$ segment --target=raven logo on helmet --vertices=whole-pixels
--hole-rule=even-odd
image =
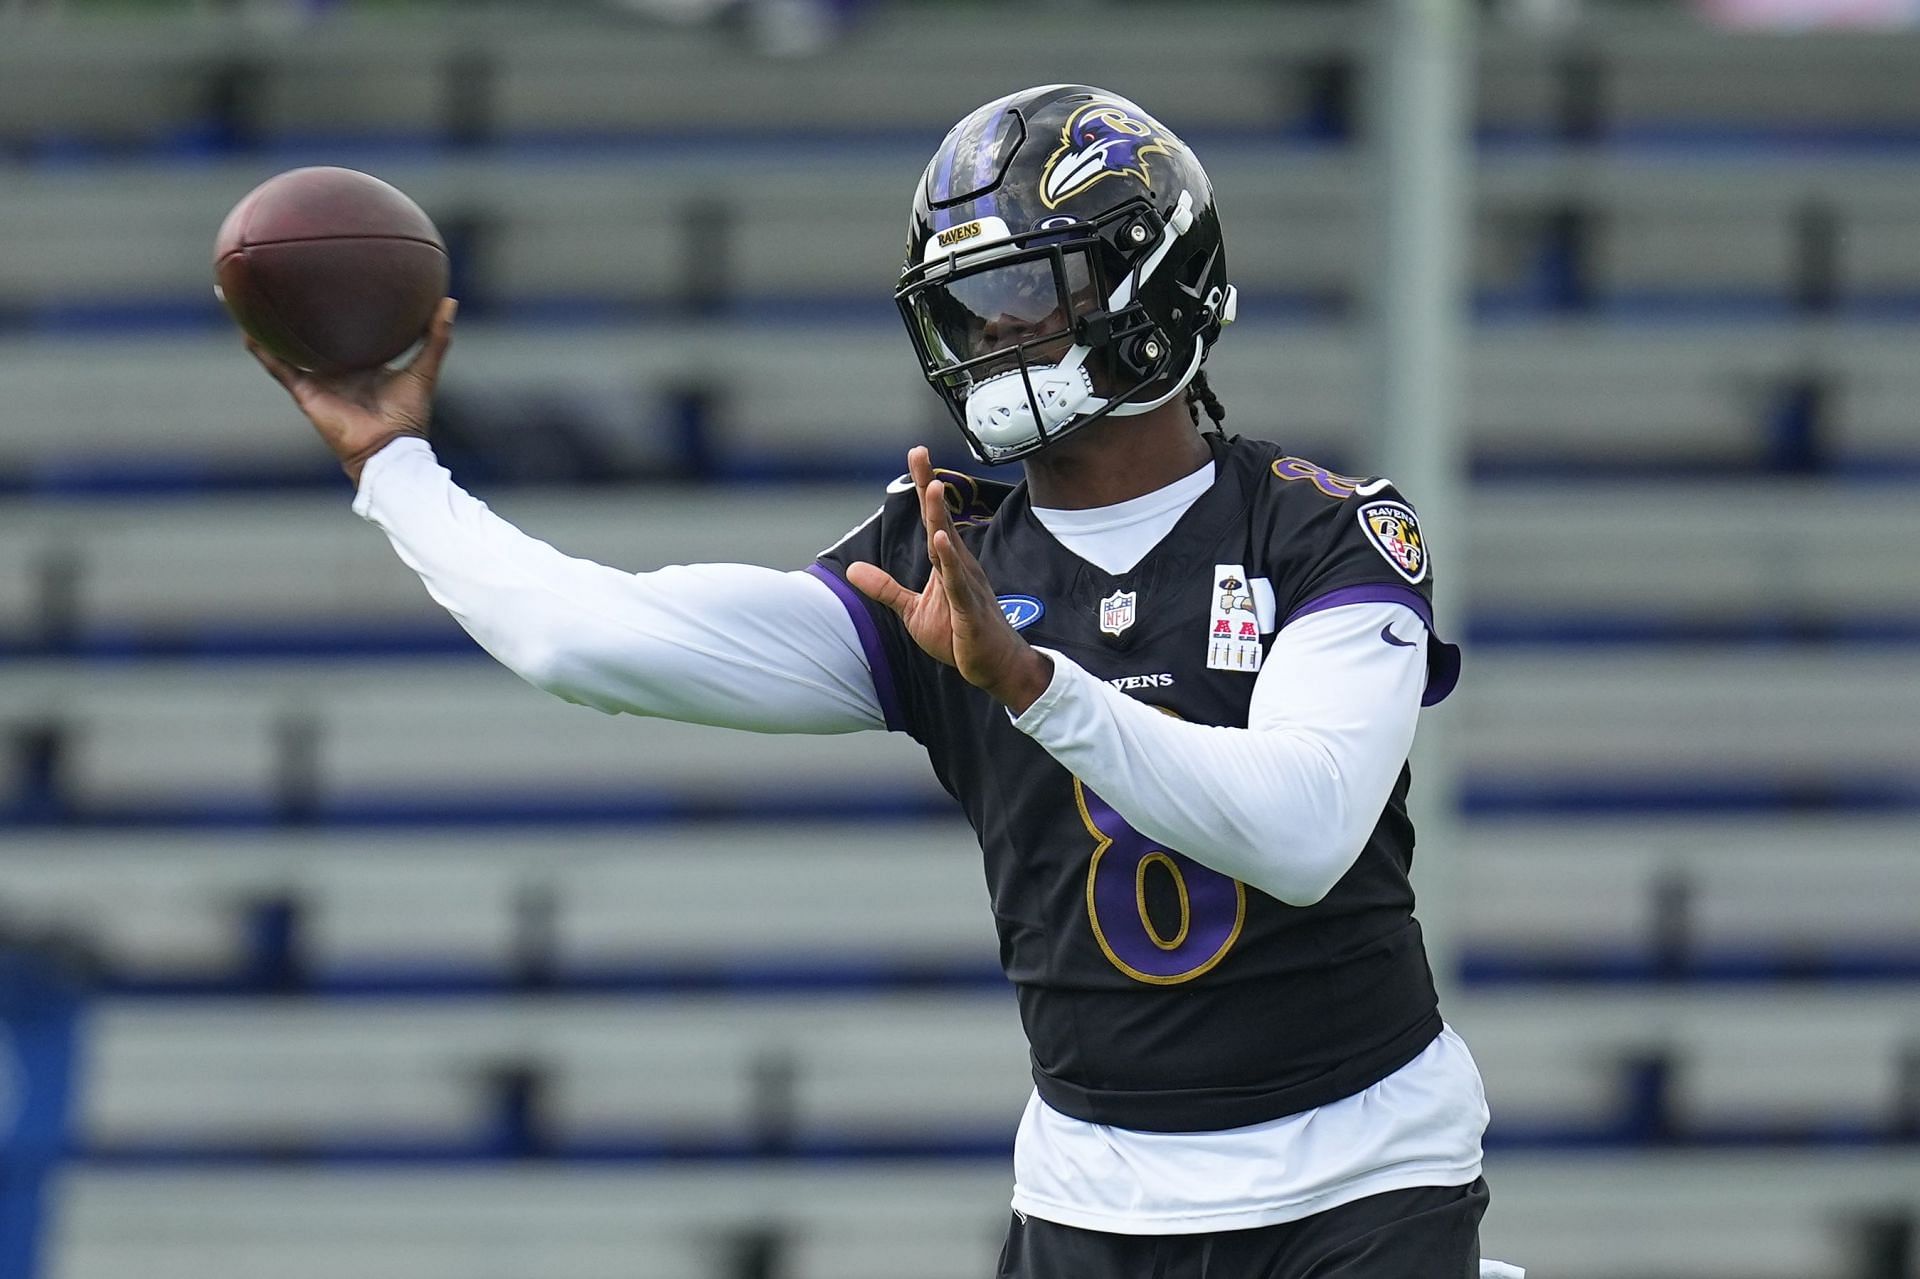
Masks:
[[[1060,145],[1048,159],[1042,173],[1040,200],[1050,210],[1109,176],[1128,175],[1151,187],[1146,157],[1156,154],[1169,156],[1168,141],[1154,125],[1114,103],[1102,102],[1086,106],[1072,114],[1062,132]]]

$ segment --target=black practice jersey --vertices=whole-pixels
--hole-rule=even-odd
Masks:
[[[1410,779],[1405,769],[1357,862],[1323,901],[1292,907],[1135,833],[1107,803],[1013,725],[1004,707],[916,647],[893,612],[862,598],[842,580],[850,563],[872,561],[912,588],[926,583],[930,569],[917,499],[910,486],[896,486],[877,516],[823,555],[817,567],[853,611],[889,724],[922,742],[944,787],[962,804],[981,842],[1005,971],[1017,990],[1040,1096],[1056,1110],[1085,1120],[1150,1131],[1216,1130],[1271,1120],[1358,1093],[1418,1055],[1442,1026],[1407,878],[1415,837],[1404,806]],[[958,528],[1023,634],[1146,702],[1191,721],[1244,728],[1257,669],[1278,624],[1326,607],[1365,601],[1405,602],[1431,625],[1431,570],[1415,513],[1387,483],[1338,476],[1259,441],[1210,437],[1217,480],[1130,572],[1111,575],[1066,550],[1033,515],[1025,489],[943,472]],[[1444,697],[1457,673],[1458,651],[1430,640],[1427,702]]]

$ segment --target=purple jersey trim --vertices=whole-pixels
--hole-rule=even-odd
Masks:
[[[1283,622],[1283,626],[1311,614],[1342,606],[1364,603],[1395,603],[1404,605],[1414,611],[1431,632],[1433,628],[1432,610],[1428,602],[1417,590],[1388,583],[1380,583],[1338,588],[1311,600],[1295,609]]]
[[[1335,589],[1313,599],[1295,609],[1283,623],[1283,627],[1302,617],[1341,606],[1365,603],[1399,604],[1413,610],[1427,628],[1432,639],[1428,653],[1428,678],[1422,698],[1422,706],[1434,706],[1454,692],[1461,674],[1461,655],[1458,646],[1441,641],[1435,630],[1431,605],[1420,593],[1410,588],[1388,583],[1358,585]]]
[[[849,613],[868,663],[876,695],[881,707],[887,728],[891,731],[907,731],[898,696],[893,673],[878,627],[863,597],[838,574],[817,562],[807,566],[807,570],[829,586]]]

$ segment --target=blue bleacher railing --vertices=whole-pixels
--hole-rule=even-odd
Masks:
[[[0,944],[0,1279],[33,1279],[40,1274],[39,1253],[48,1178],[70,1149],[69,1118],[75,1075],[76,1024],[82,1005],[82,986],[77,975],[49,956]]]

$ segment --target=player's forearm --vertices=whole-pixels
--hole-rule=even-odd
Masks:
[[[501,663],[538,685],[557,644],[564,619],[553,606],[552,593],[576,575],[576,562],[494,516],[487,507],[454,484],[424,441],[398,440],[376,454],[364,468],[353,510],[383,530],[400,559],[415,571],[434,600],[449,611],[468,633]]]
[[[1101,796],[1135,829],[1166,846],[1291,904],[1304,905],[1322,898],[1351,864],[1366,836],[1356,837],[1344,780],[1321,748],[1307,736],[1181,723],[1108,687],[1070,662],[1057,662],[1061,673],[1033,710],[1047,708],[1045,724],[1033,733],[1057,760]]]
[[[493,656],[529,682],[561,698],[600,709],[766,731],[841,732],[882,725],[870,679],[843,611],[826,589],[803,575],[741,565],[676,566],[638,575],[568,556],[518,530],[454,484],[423,442],[400,441],[369,462],[354,509],[379,526],[435,599]]]
[[[1324,896],[1350,868],[1380,817],[1412,740],[1423,673],[1415,653],[1382,647],[1379,654],[1363,653],[1368,669],[1360,673],[1337,667],[1293,672],[1303,690],[1288,709],[1262,715],[1249,730],[1179,722],[1105,684],[1057,656],[1058,674],[1046,693],[1017,723],[1143,834],[1293,905],[1308,905]],[[1315,687],[1317,677],[1334,687]]]

